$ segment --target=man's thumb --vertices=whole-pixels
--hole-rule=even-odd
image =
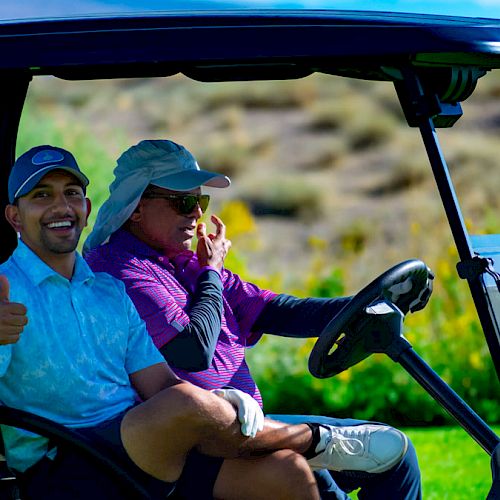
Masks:
[[[199,223],[196,228],[197,238],[200,239],[206,235],[206,227],[204,223]]]
[[[0,275],[0,302],[9,302],[10,298],[10,284],[8,278],[4,275]]]

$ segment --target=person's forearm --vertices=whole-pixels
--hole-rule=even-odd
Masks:
[[[252,327],[253,331],[282,336],[300,338],[317,337],[334,316],[350,301],[352,297],[330,298],[299,298],[282,294],[273,298],[264,308]]]
[[[174,367],[190,371],[201,371],[207,369],[212,361],[221,327],[222,310],[223,306],[222,295],[223,288],[221,280],[217,272],[213,270],[206,270],[200,274],[195,292],[194,292],[188,313],[190,320],[189,324],[172,340],[159,349],[169,364]]]
[[[131,384],[139,395],[141,399],[146,400],[163,390],[183,382],[182,380],[178,378],[168,365],[166,362],[151,365],[143,369],[130,374],[129,377]]]

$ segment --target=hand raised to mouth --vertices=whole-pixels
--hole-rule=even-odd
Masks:
[[[219,217],[212,215],[211,218],[212,223],[216,226],[216,230],[215,234],[213,233],[206,234],[206,227],[204,223],[200,223],[197,227],[197,234],[198,242],[196,250],[200,266],[212,266],[220,271],[223,268],[224,260],[231,246],[231,241],[225,238],[225,234],[226,228],[222,221]]]

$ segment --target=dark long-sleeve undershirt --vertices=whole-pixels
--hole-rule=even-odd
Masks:
[[[213,358],[219,334],[221,330],[221,322],[223,305],[222,296],[223,287],[220,277],[216,271],[208,269],[200,273],[195,291],[191,298],[188,313],[190,320],[189,324],[173,339],[162,347],[160,351],[170,365],[180,369],[195,372],[207,369],[210,365]]]
[[[265,305],[263,310],[256,320],[252,328],[253,331],[288,337],[301,338],[318,337],[328,323],[351,299],[351,297],[331,298],[299,298],[288,295],[282,294],[275,297]]]
[[[212,361],[221,327],[221,321],[223,305],[222,298],[223,287],[218,273],[213,270],[206,270],[200,274],[194,294],[192,295],[188,311],[190,322],[177,336],[160,349],[166,360],[174,367],[185,370],[195,372],[208,369]],[[308,298],[302,299],[282,294],[275,297],[267,303],[252,327],[253,331],[288,337],[302,338],[318,336],[328,323],[350,299],[350,297],[333,299],[323,298]]]

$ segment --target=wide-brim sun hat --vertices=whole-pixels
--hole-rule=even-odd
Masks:
[[[137,206],[141,197],[148,185],[152,184],[159,187],[176,191],[189,191],[202,186],[207,186],[217,188],[224,188],[230,186],[230,179],[223,174],[201,169],[193,155],[183,146],[168,140],[143,140],[123,153],[117,161],[117,165],[114,171],[115,178],[110,187],[110,194],[99,210],[94,227],[84,244],[83,251],[85,253],[108,241],[109,237],[128,219]]]

